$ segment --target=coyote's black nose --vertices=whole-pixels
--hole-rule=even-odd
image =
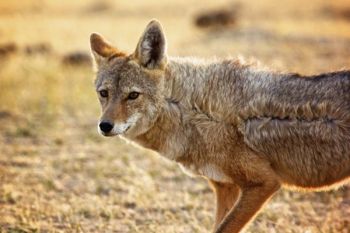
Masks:
[[[112,124],[109,122],[103,121],[105,122],[101,122],[99,125],[99,127],[101,130],[102,131],[105,133],[109,133],[113,128],[113,124]]]

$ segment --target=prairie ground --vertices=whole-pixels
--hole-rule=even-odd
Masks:
[[[136,147],[117,138],[102,138],[96,131],[99,107],[93,85],[93,72],[90,65],[68,65],[62,63],[62,57],[69,53],[89,53],[89,36],[91,32],[99,32],[124,51],[132,52],[145,26],[150,19],[156,18],[162,22],[168,39],[168,53],[174,56],[223,57],[240,55],[249,59],[254,57],[265,65],[278,70],[308,74],[350,68],[350,2],[345,0],[329,1],[281,1],[275,0],[257,1],[211,1],[207,0],[149,1],[102,1],[82,0],[70,1],[29,0],[25,1],[0,1],[0,232],[170,232],[210,232],[213,224],[214,206],[214,196],[204,179],[185,176],[177,165],[162,158],[153,152]],[[274,197],[247,230],[247,232],[305,232],[309,233],[328,232],[350,232],[350,185],[325,193],[299,193],[283,190]],[[236,19],[233,24],[200,29],[194,25],[194,16],[203,11],[222,8],[234,10]]]

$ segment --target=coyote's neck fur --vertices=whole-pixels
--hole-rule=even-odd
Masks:
[[[251,85],[265,85],[260,80],[267,80],[273,78],[278,78],[281,74],[256,69],[253,65],[245,64],[238,60],[198,60],[191,58],[171,58],[169,62],[164,76],[167,98],[157,121],[149,131],[137,138],[137,141],[144,146],[157,151],[169,158],[175,160],[183,160],[185,155],[187,158],[195,153],[204,152],[204,144],[202,149],[198,148],[194,149],[194,143],[188,143],[190,137],[197,135],[200,142],[202,133],[194,132],[201,129],[191,127],[196,123],[205,124],[210,128],[213,135],[218,134],[221,129],[227,125],[233,126],[237,126],[242,113],[247,99],[252,98],[252,95],[245,92],[255,87]],[[246,85],[250,85],[248,89]]]

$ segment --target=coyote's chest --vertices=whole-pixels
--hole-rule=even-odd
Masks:
[[[221,169],[216,166],[211,164],[207,164],[199,167],[194,165],[195,164],[186,165],[179,163],[178,163],[184,172],[190,176],[203,176],[211,180],[218,182],[228,183],[232,183],[232,179],[224,173]]]

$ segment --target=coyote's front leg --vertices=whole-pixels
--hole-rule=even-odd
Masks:
[[[235,205],[231,209],[223,220],[220,224],[215,232],[218,233],[237,233],[241,231],[244,227],[256,214],[261,208],[268,199],[280,188],[280,183],[273,181],[268,182],[256,184],[249,184],[241,187],[241,194],[239,199]]]
[[[215,222],[214,229],[216,229],[230,210],[234,205],[238,199],[239,197],[240,191],[238,186],[234,184],[221,183],[210,180],[209,181],[215,193],[216,197],[216,217]]]

